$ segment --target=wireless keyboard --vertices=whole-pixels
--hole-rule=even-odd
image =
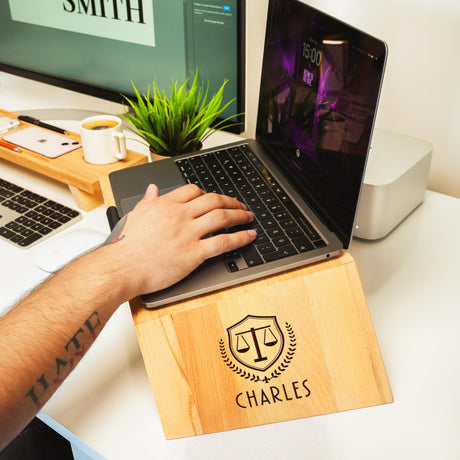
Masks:
[[[0,178],[0,238],[20,248],[29,248],[73,224],[82,218],[79,212],[64,205]]]

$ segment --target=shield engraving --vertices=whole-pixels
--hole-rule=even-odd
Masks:
[[[245,318],[227,329],[229,341],[230,350],[235,359],[245,366],[258,371],[264,371],[274,364],[280,356],[283,350],[284,344],[284,337],[275,316],[259,316],[247,315]]]

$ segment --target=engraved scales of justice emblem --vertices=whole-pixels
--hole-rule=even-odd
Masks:
[[[296,338],[292,328],[287,322],[285,326],[287,337],[287,342],[275,316],[261,316],[247,315],[244,319],[227,328],[228,341],[231,357],[227,352],[224,340],[220,340],[219,345],[222,358],[228,367],[242,377],[254,381],[268,382],[272,379],[280,376],[288,367],[294,355],[296,347]],[[269,369],[278,362],[278,366],[270,371]],[[251,371],[240,368],[238,363],[247,368]],[[238,362],[233,362],[232,357]],[[270,372],[267,376],[266,371]]]

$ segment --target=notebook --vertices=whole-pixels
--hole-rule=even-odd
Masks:
[[[337,256],[349,246],[369,149],[387,54],[385,43],[297,0],[269,0],[257,119],[256,138],[113,172],[109,176],[117,209],[121,217],[129,212],[142,197],[149,183],[157,183],[162,194],[188,182],[197,183],[207,191],[224,193],[246,202],[255,213],[255,225],[259,235],[255,243],[238,251],[208,260],[182,281],[160,292],[146,294],[141,297],[146,307],[154,308]]]

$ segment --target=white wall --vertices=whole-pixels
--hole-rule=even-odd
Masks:
[[[105,113],[122,113],[122,105],[90,96],[56,87],[6,73],[0,71],[0,108],[10,111],[21,113],[21,111],[35,109],[73,109],[93,111]]]
[[[389,55],[376,125],[380,128],[391,130],[426,140],[434,144],[434,149],[428,188],[460,198],[460,1],[453,0],[302,0],[307,3],[386,41],[389,48]],[[266,0],[248,0],[248,22],[254,30],[249,29],[248,79],[259,78],[257,67],[260,62],[256,51],[261,45],[256,42],[260,37],[260,24],[265,21]],[[248,101],[248,112],[252,113],[253,103]],[[252,80],[249,97],[255,94]],[[251,124],[248,129],[254,129]]]
[[[456,0],[309,0],[310,4],[386,41],[389,47],[389,56],[376,127],[395,131],[430,141],[434,146],[434,151],[428,188],[460,198],[460,2]],[[46,108],[83,108],[104,112],[119,112],[120,106],[94,98],[36,83],[0,72],[0,107],[8,110]],[[248,122],[245,135],[254,136],[266,13],[268,0],[247,0],[247,72],[246,109]]]

